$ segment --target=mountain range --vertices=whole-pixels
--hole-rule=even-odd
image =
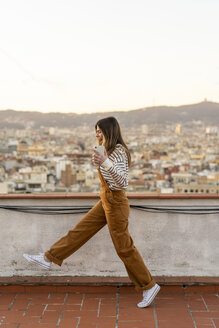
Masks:
[[[137,126],[144,124],[176,124],[191,123],[194,121],[201,121],[208,125],[219,125],[219,103],[204,101],[200,103],[178,106],[160,106],[148,107],[126,111],[118,111],[102,112],[87,114],[65,113],[57,112],[43,113],[39,111],[18,111],[10,109],[0,110],[0,129],[5,128],[10,128],[23,129],[27,127],[38,128],[42,126],[47,127],[72,128],[83,125],[94,125],[98,119],[109,116],[115,116],[119,121],[121,125],[126,127]]]

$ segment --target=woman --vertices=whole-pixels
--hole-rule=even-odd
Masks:
[[[39,265],[45,269],[49,269],[52,262],[61,266],[63,261],[77,250],[104,226],[107,224],[114,245],[118,255],[124,264],[130,279],[135,285],[137,291],[143,290],[143,300],[137,306],[141,308],[149,306],[152,302],[159,291],[160,287],[153,279],[150,274],[133,242],[128,230],[129,204],[125,191],[128,184],[128,170],[131,160],[129,151],[122,137],[118,121],[113,117],[108,117],[98,121],[95,126],[96,134],[98,145],[103,145],[105,149],[104,155],[95,149],[92,158],[92,164],[98,166],[98,172],[101,184],[100,201],[81,219],[77,225],[51,247],[45,254],[34,255],[24,254],[24,257],[29,261]]]

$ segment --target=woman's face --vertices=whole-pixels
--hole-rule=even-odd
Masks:
[[[100,128],[98,127],[100,126],[97,126],[96,131],[96,138],[98,142],[99,145],[104,145],[105,139],[103,134]]]

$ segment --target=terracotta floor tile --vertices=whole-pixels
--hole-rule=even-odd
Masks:
[[[119,309],[122,310],[130,311],[128,310],[132,309],[131,310],[134,308],[137,308],[137,302],[136,302],[132,304],[129,303],[121,305],[119,305]]]
[[[133,321],[129,320],[130,321],[119,321],[118,326],[118,328],[155,328],[155,324],[154,322],[150,322],[134,320]]]
[[[18,294],[17,298],[18,297],[19,298],[23,296],[24,298],[26,297],[30,298],[34,300],[37,300],[48,299],[49,295],[49,293],[26,293],[22,294]]]
[[[80,328],[84,327],[86,328],[93,327],[91,328],[96,328],[97,324],[96,321],[90,320],[85,319],[87,318],[80,318],[79,325],[78,327]]]
[[[217,328],[219,328],[219,319],[213,319],[212,321],[215,325]]]
[[[27,310],[26,311],[26,316],[41,316],[46,308],[46,306],[42,304],[35,304],[37,305],[30,304]]]
[[[79,318],[68,318],[64,319],[62,318],[60,322],[58,327],[61,328],[69,328],[67,327],[76,328],[78,326]]]
[[[190,300],[192,301],[188,301],[191,311],[204,311],[208,310],[206,309],[206,305],[204,304],[203,300],[196,301],[194,300]]]
[[[4,324],[8,323],[12,324],[10,323],[18,323],[23,322],[23,312],[25,311],[7,311],[7,312],[4,319],[3,318],[3,322]]]
[[[115,325],[115,323],[113,324],[106,322],[104,323],[99,323],[97,327],[100,328],[115,328],[116,323]],[[79,328],[81,328],[80,326]]]
[[[91,320],[88,319],[90,318],[82,317],[80,319],[79,328],[83,327],[82,326],[86,327],[87,324],[87,327],[94,327],[98,326],[98,328],[101,326],[103,327],[115,328],[116,321],[116,317],[112,317],[98,318]],[[106,326],[104,327],[104,324]]]
[[[85,299],[82,306],[82,310],[98,310],[100,300],[99,298],[95,299],[90,299],[85,297]]]
[[[142,309],[138,309],[138,312],[129,312],[131,311],[125,313],[123,312],[124,313],[119,312],[119,320],[126,320],[124,321],[132,320],[136,320],[136,317],[139,320],[154,320],[153,313],[148,313]]]
[[[76,318],[76,319],[81,317],[80,313],[78,312],[80,311],[64,311],[62,315],[62,320],[67,319]],[[96,319],[96,316],[95,317]]]
[[[41,325],[43,323],[55,323],[53,324],[57,323],[59,318],[61,314],[61,311],[45,311],[44,315],[43,316],[41,322],[40,320]]]
[[[201,318],[197,317],[194,319],[196,324],[199,325],[211,325],[212,323],[211,319],[209,318]]]
[[[16,295],[15,295],[11,297],[10,296],[2,297],[0,299],[0,304],[1,306],[4,305],[8,306],[8,308],[15,299],[16,299]]]
[[[83,294],[68,294],[66,299],[65,304],[81,304],[81,303],[83,299]]]
[[[3,310],[8,310],[10,304],[0,304],[0,311]]]
[[[208,305],[206,306],[211,305],[219,305],[219,297],[215,294],[216,295],[212,294],[210,295],[208,294],[203,294],[203,298],[205,302]]]
[[[168,315],[174,317],[180,316],[178,317],[185,316],[189,316],[189,312],[188,309],[187,309],[183,307],[184,308],[179,308],[178,310],[171,308],[167,309],[163,308],[165,309],[156,309],[156,312],[158,317],[162,317]]]
[[[142,293],[126,293],[128,292],[121,294],[119,293],[121,299],[127,299],[125,300],[133,299],[142,298]]]
[[[10,309],[13,310],[23,310],[27,309],[28,304],[29,306],[30,300],[26,299],[18,299],[17,297],[13,303]]]
[[[96,322],[99,324],[97,325],[101,324],[106,323],[104,322],[113,324],[116,323],[116,316],[107,316],[105,317],[101,317],[97,318]]]
[[[7,309],[5,310],[0,310],[0,322],[3,322],[5,319],[9,311]]]
[[[181,322],[169,321],[171,322],[161,323],[163,324],[159,323],[158,326],[160,328],[194,328],[194,324],[193,323]]]
[[[24,323],[22,324],[26,323],[26,324],[28,323],[32,325],[33,324],[38,324],[40,321],[41,317],[39,316],[24,316],[22,320],[21,319],[21,323]]]
[[[192,312],[195,319],[196,318],[210,318],[219,319],[219,312],[215,312],[211,311],[213,312],[201,311],[203,312],[199,311],[201,312]]]
[[[24,323],[22,324],[21,324],[19,328],[55,328],[54,324],[48,323],[50,324],[41,324],[37,323],[39,324],[34,324],[32,323],[30,327],[30,323]],[[67,326],[65,327],[67,328]]]
[[[87,324],[89,323],[81,324],[79,322],[78,328],[96,328],[96,322],[94,325],[93,323]],[[111,327],[109,328],[113,328],[115,327]]]
[[[108,293],[87,293],[86,295],[86,299],[100,299],[98,298],[105,299],[112,298],[114,295],[116,298],[116,294]]]
[[[108,306],[101,304],[100,307],[99,315],[100,317],[107,316],[116,316],[116,304],[115,304],[112,306]]]
[[[183,318],[178,318],[174,320],[166,319],[168,320],[158,320],[158,327],[161,328],[194,328],[194,324],[192,320],[193,319],[187,320],[186,320],[182,317]]]
[[[116,301],[116,297],[112,298],[100,298],[101,300],[101,304],[116,304],[117,300]]]
[[[97,311],[85,310],[80,311],[74,310],[76,311],[64,311],[62,317],[63,318],[73,318],[77,317],[76,318],[80,317],[89,318],[90,320],[94,320],[94,319],[96,320],[98,312]]]
[[[59,299],[54,300],[53,298],[53,300],[49,299],[44,299],[46,300],[42,300],[42,304],[46,305],[47,304],[52,304],[61,305],[65,304],[63,302],[63,300]],[[33,300],[34,301],[31,303],[35,304],[33,303],[37,304],[38,302],[38,300]]]
[[[143,297],[128,297],[130,298],[119,297],[119,300],[120,304],[136,304],[143,299],[141,298]]]
[[[46,309],[46,311],[71,311],[80,310],[80,305],[70,304],[59,304],[61,305],[55,304],[49,304]]]
[[[215,311],[219,312],[219,305],[208,305],[207,307],[209,311]]]
[[[197,301],[202,300],[202,295],[200,292],[199,294],[195,293],[188,293],[190,294],[185,294],[187,299],[189,300],[193,300]]]
[[[64,293],[59,293],[55,292],[57,293],[52,292],[50,293],[49,294],[49,298],[52,299],[62,299],[64,302],[64,300],[67,295],[67,293],[62,292]]]
[[[25,300],[26,299],[27,300],[32,299],[33,294],[29,293],[18,293],[16,297],[16,299],[18,299],[22,300],[20,299]]]

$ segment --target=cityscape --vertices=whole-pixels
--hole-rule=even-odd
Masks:
[[[124,138],[131,153],[132,163],[129,172],[129,185],[126,192],[151,193],[168,193],[219,194],[219,127],[212,125],[207,125],[202,121],[195,120],[177,124],[143,124],[137,127],[129,127],[121,126]],[[23,129],[5,128],[0,128],[0,194],[71,192],[73,193],[86,192],[95,193],[99,191],[100,186],[96,167],[91,164],[92,151],[96,143],[93,125],[84,124],[73,128],[47,127],[43,126],[36,128],[29,126]]]

